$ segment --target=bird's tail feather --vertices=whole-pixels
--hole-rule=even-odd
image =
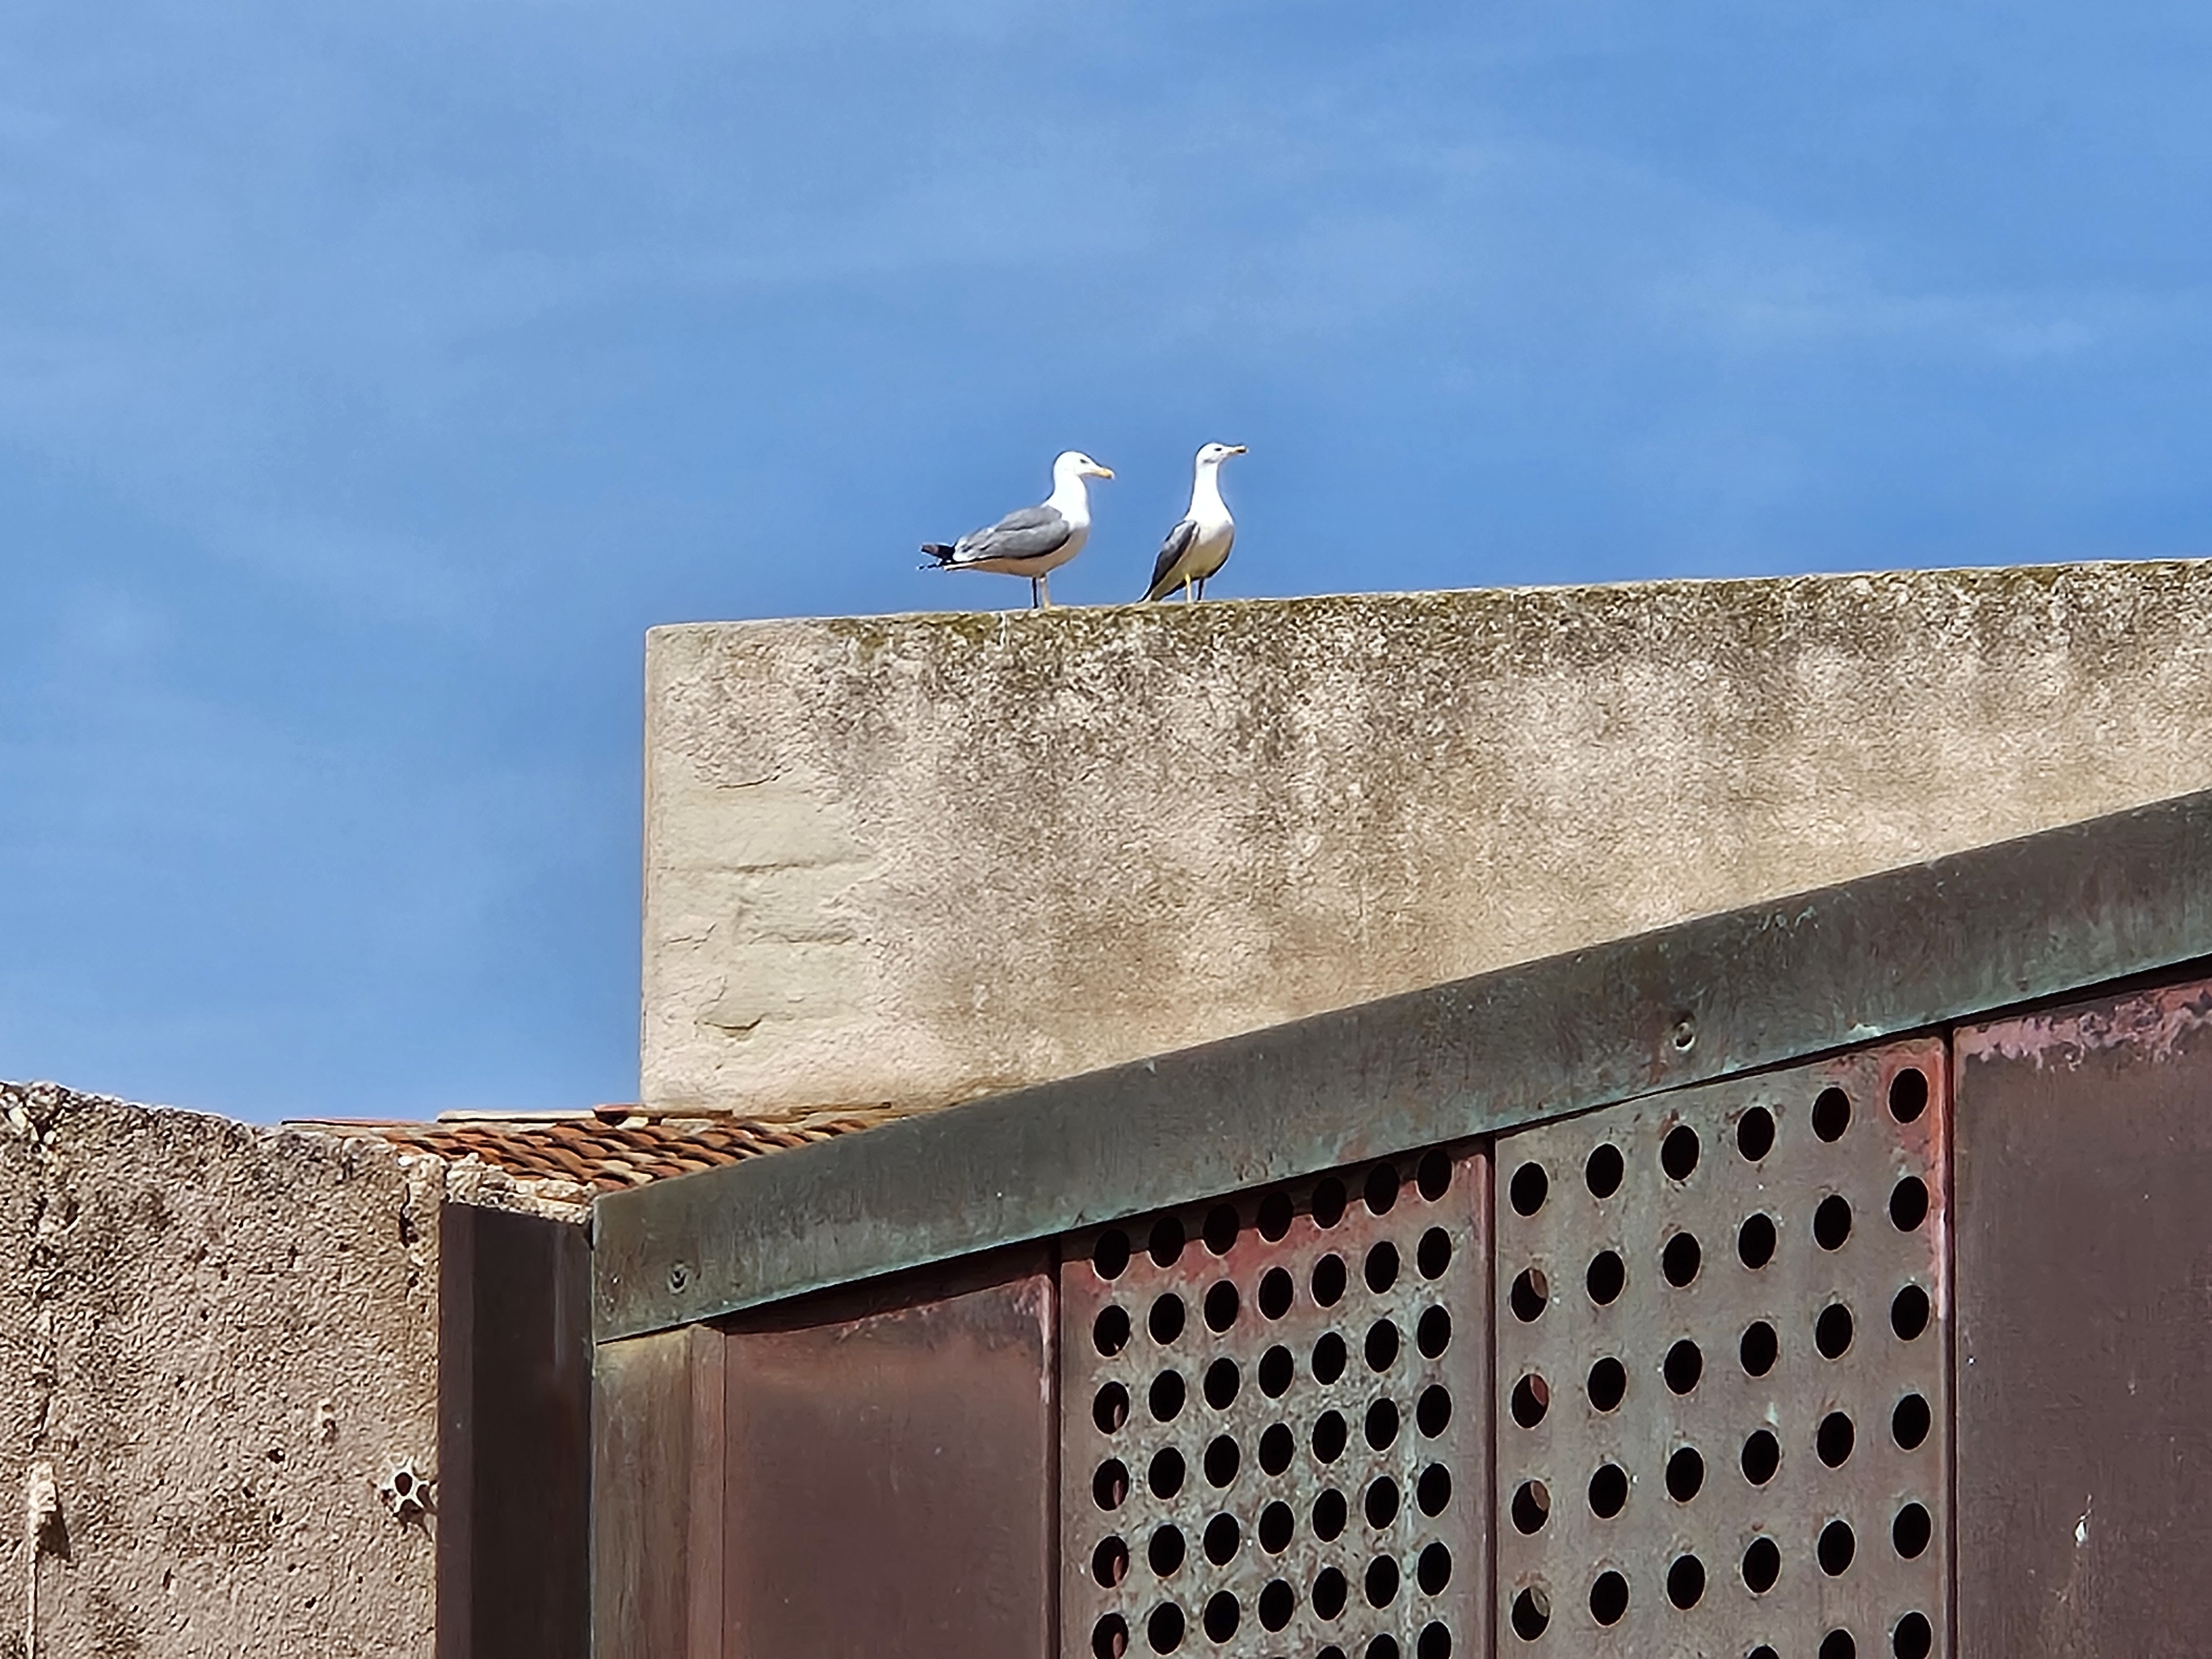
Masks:
[[[931,556],[936,562],[921,568],[927,569],[939,569],[949,568],[954,561],[955,548],[951,545],[941,544],[923,544],[920,550]]]

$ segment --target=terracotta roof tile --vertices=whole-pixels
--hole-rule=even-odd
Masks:
[[[903,1114],[887,1107],[861,1108],[772,1121],[695,1109],[653,1113],[635,1106],[614,1106],[568,1114],[514,1115],[447,1114],[434,1122],[316,1120],[299,1121],[293,1127],[374,1136],[404,1149],[456,1160],[472,1157],[522,1179],[556,1181],[606,1192],[647,1183],[655,1179],[705,1170],[865,1129]]]

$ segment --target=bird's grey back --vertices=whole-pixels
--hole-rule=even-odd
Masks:
[[[994,525],[963,536],[956,547],[955,560],[966,561],[990,557],[1036,557],[1050,553],[1066,542],[1072,527],[1058,510],[1048,506],[1036,506],[1012,512]]]

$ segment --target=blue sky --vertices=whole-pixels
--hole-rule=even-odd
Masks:
[[[2179,4],[1327,3],[692,3],[17,4],[0,27],[0,1072],[258,1117],[576,1105],[635,1091],[641,634],[660,620],[1025,603],[1025,584],[921,573],[913,549],[1042,495],[1052,453],[1080,446],[1112,465],[1091,549],[1054,584],[1066,603],[1133,598],[1206,438],[1250,445],[1228,476],[1241,536],[1221,596],[2212,551],[2212,12]]]

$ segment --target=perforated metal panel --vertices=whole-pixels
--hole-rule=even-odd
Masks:
[[[1488,1653],[1487,1164],[1479,1153],[1437,1152],[1072,1237],[1061,1261],[1063,1656],[1175,1653],[1272,1659],[1480,1659]]]
[[[1498,1641],[1502,1655],[1735,1659],[1917,1659],[1949,1650],[1948,1079],[1942,1043],[1896,1045],[1749,1080],[1661,1096],[1502,1137],[1497,1143]]]

